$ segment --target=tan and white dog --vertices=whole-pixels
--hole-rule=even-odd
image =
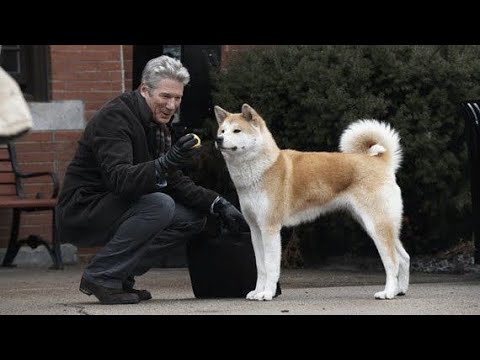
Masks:
[[[244,104],[240,113],[231,113],[215,105],[214,110],[219,126],[216,145],[223,155],[232,180],[238,193],[241,209],[249,225],[256,259],[257,273],[256,287],[245,297],[252,300],[272,300],[280,274],[281,254],[281,242],[280,231],[283,226],[293,226],[316,218],[327,211],[343,208],[349,210],[374,241],[386,272],[386,284],[383,291],[375,293],[376,299],[391,299],[395,296],[405,294],[408,288],[410,259],[399,238],[403,209],[401,191],[396,182],[395,173],[401,162],[401,152],[398,134],[389,125],[373,120],[360,120],[350,125],[343,133],[340,140],[340,152],[303,152],[292,150],[280,150],[261,116],[250,105]]]

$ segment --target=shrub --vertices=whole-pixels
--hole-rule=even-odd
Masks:
[[[240,112],[241,104],[248,103],[263,116],[279,146],[298,150],[337,151],[339,138],[344,128],[358,118],[374,118],[391,123],[400,134],[404,157],[402,165],[397,174],[397,180],[402,190],[404,202],[404,218],[401,238],[410,254],[436,252],[471,237],[470,200],[466,146],[463,136],[464,122],[457,112],[458,104],[465,99],[480,98],[480,46],[424,46],[418,45],[374,46],[348,45],[324,46],[287,45],[264,48],[257,48],[233,57],[228,66],[213,74],[213,95],[214,103],[231,112]],[[350,252],[358,254],[376,252],[374,245],[358,226],[347,216],[334,214],[298,228],[297,234],[301,240],[304,255],[313,262],[318,261],[322,256]],[[229,179],[221,178],[219,183],[227,183]]]

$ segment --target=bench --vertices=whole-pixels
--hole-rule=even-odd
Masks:
[[[480,264],[480,185],[480,171],[479,167],[480,163],[480,100],[469,100],[460,103],[459,110],[465,121],[465,135],[468,148],[468,154],[470,166],[470,172],[472,211],[472,221],[475,247],[474,258],[475,264]]]
[[[22,173],[19,169],[16,157],[16,150],[13,141],[6,144],[0,144],[0,209],[12,209],[12,221],[10,237],[6,253],[1,266],[8,267],[13,267],[12,263],[22,245],[27,245],[34,249],[40,245],[44,245],[47,249],[53,261],[52,269],[63,269],[60,244],[56,236],[55,213],[55,208],[59,187],[58,179],[56,174],[52,172],[44,172]],[[52,240],[50,244],[43,239],[38,235],[33,234],[24,239],[18,240],[21,216],[22,212],[46,211],[47,210],[52,211]],[[31,178],[40,176],[50,176],[53,188],[51,196],[47,197],[38,192],[34,198],[26,197],[23,187],[23,179]]]

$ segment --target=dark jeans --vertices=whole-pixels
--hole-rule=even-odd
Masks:
[[[152,193],[142,197],[128,210],[122,216],[115,224],[111,239],[102,249],[100,249],[85,269],[83,276],[91,282],[111,288],[122,288],[122,284],[133,286],[134,276],[142,275],[151,268],[158,266],[158,261],[166,251],[178,246],[184,245],[187,240],[204,228],[206,221],[206,217],[176,202],[168,195],[161,193]]]

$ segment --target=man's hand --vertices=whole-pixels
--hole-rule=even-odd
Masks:
[[[157,159],[158,162],[162,168],[166,170],[179,168],[179,167],[183,166],[186,161],[191,158],[196,151],[194,148],[197,145],[198,141],[192,134],[188,134],[181,137],[171,148],[171,149]]]
[[[238,210],[230,203],[224,198],[220,197],[213,207],[213,212],[219,215],[222,221],[232,233],[237,233],[247,231],[249,230],[249,227],[240,211]]]

